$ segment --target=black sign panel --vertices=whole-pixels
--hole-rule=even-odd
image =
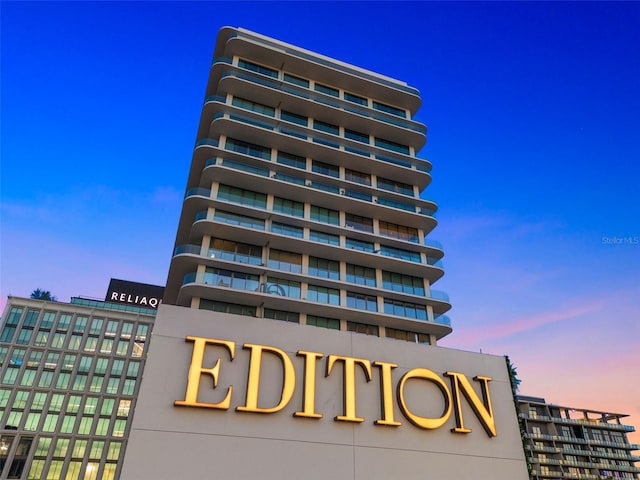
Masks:
[[[133,305],[148,308],[157,308],[162,301],[164,290],[165,287],[116,279],[111,279],[105,301]]]

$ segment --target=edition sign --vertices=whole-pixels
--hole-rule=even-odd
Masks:
[[[416,427],[429,430],[442,427],[454,413],[456,427],[450,430],[454,433],[471,433],[471,429],[466,427],[461,403],[465,400],[489,437],[497,436],[489,388],[490,376],[476,376],[471,379],[479,385],[482,398],[478,396],[471,382],[462,372],[446,371],[440,375],[426,368],[413,368],[406,372],[394,386],[392,372],[398,365],[390,362],[372,361],[367,359],[302,350],[297,350],[296,355],[305,359],[302,375],[303,391],[301,395],[301,409],[293,414],[298,418],[320,419],[324,415],[316,410],[316,369],[318,362],[324,363],[326,378],[336,370],[341,369],[343,378],[342,394],[343,400],[343,414],[335,416],[334,420],[342,422],[364,422],[364,418],[358,416],[356,410],[356,375],[363,375],[367,382],[372,381],[375,372],[379,383],[380,417],[374,421],[375,425],[396,427],[403,424],[395,418],[394,407],[396,402],[404,417]],[[235,411],[263,414],[273,414],[285,408],[294,397],[296,381],[296,372],[293,361],[285,351],[273,346],[245,343],[241,347],[248,352],[249,360],[246,394],[244,404],[236,407]],[[223,360],[219,355],[213,366],[203,366],[206,348],[216,348],[226,352],[231,362],[236,357],[236,343],[232,341],[192,336],[187,336],[185,340],[193,343],[193,347],[184,399],[174,401],[175,406],[226,410],[230,409],[233,393],[233,385],[228,385],[220,395],[221,400],[217,404],[198,401],[201,377],[206,376],[212,379],[213,389],[217,389]],[[425,417],[412,412],[410,404],[416,405],[416,399],[408,399],[406,394],[407,386],[414,382],[427,382],[434,385],[444,404],[443,412],[438,417]],[[260,373],[264,355],[274,356],[282,370],[282,386],[278,403],[270,406],[259,406]]]

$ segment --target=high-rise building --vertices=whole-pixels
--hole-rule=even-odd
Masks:
[[[637,479],[640,468],[635,465],[640,461],[640,457],[631,453],[635,450],[640,450],[640,445],[630,443],[626,435],[636,430],[633,426],[622,424],[621,419],[629,415],[579,408],[567,407],[547,403],[544,398],[525,396],[518,396],[518,404],[519,414],[524,426],[526,441],[525,445],[527,457],[531,465],[531,480],[558,479]]]
[[[436,341],[451,332],[448,298],[431,287],[443,274],[440,245],[426,239],[436,225],[434,203],[420,196],[430,182],[431,163],[415,155],[425,142],[426,127],[412,119],[421,102],[418,91],[402,82],[242,29],[222,28],[216,44],[164,297],[155,319],[151,345],[122,471],[121,480],[172,478],[281,478],[377,480],[427,478],[525,480],[527,472],[505,358],[434,347]]]
[[[68,303],[9,297],[2,319],[0,335],[0,479],[63,479],[112,480],[118,478],[147,351],[147,341],[156,311],[150,306],[147,297],[141,302],[109,302],[75,297]]]
[[[426,126],[412,119],[421,102],[418,90],[402,82],[241,29],[223,28],[219,35],[212,64],[164,299],[167,304],[268,318],[431,344],[452,331],[446,312],[450,307],[447,295],[431,288],[443,274],[441,245],[427,237],[436,225],[434,202],[420,195],[431,181],[431,163],[416,156],[426,139]]]

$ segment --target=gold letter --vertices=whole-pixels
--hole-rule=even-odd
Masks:
[[[340,421],[363,422],[365,418],[356,417],[356,404],[355,381],[355,364],[361,365],[365,373],[367,381],[371,381],[372,377],[371,370],[371,365],[369,360],[357,358],[333,355],[329,355],[327,362],[327,371],[326,376],[329,376],[336,361],[340,361],[344,362],[344,384],[343,391],[344,415],[335,416],[334,420]]]
[[[305,357],[305,370],[303,396],[303,411],[295,412],[294,416],[298,417],[313,418],[322,418],[323,415],[315,412],[315,392],[316,364],[316,360],[322,357],[322,353],[304,351],[299,350],[296,355]]]
[[[275,347],[252,344],[244,344],[242,348],[251,349],[245,406],[238,406],[235,410],[240,411],[258,413],[273,413],[282,410],[290,400],[294,392],[295,384],[295,373],[292,361],[284,351]],[[262,355],[263,351],[269,352],[275,354],[280,360],[283,367],[283,383],[280,401],[275,407],[265,408],[258,407],[258,399],[260,374]]]
[[[473,380],[481,382],[481,386],[483,398],[483,402],[481,402],[465,375],[461,373],[453,372],[446,372],[445,375],[451,378],[452,388],[454,392],[454,399],[456,423],[456,428],[451,432],[462,433],[469,433],[473,430],[465,428],[462,412],[460,398],[460,389],[464,395],[476,416],[480,421],[488,436],[496,436],[495,422],[493,416],[491,400],[487,383],[493,379],[491,377],[479,376],[474,377]]]
[[[445,383],[432,371],[424,368],[417,368],[407,372],[402,378],[398,385],[397,390],[398,402],[403,413],[411,423],[421,428],[428,429],[435,429],[441,427],[448,419],[451,413],[451,395],[447,388]],[[429,418],[421,417],[412,413],[408,408],[404,396],[404,387],[406,382],[413,378],[418,378],[426,380],[435,384],[439,389],[444,397],[445,403],[442,416],[438,418]]]
[[[206,373],[210,375],[213,379],[213,388],[217,387],[220,368],[220,358],[218,358],[213,368],[207,369],[202,367],[204,352],[207,344],[222,345],[229,351],[231,361],[234,357],[235,347],[235,342],[198,337],[187,336],[185,341],[193,341],[194,343],[191,362],[188,375],[187,386],[185,396],[185,400],[174,401],[174,406],[203,407],[201,408],[227,409],[229,408],[232,391],[232,385],[228,387],[226,396],[222,401],[216,404],[206,403],[201,403],[197,401],[198,392],[201,376]]]
[[[380,367],[380,385],[381,405],[381,409],[383,413],[383,418],[374,422],[377,425],[398,426],[402,423],[394,420],[394,414],[391,371],[392,369],[397,367],[397,364],[376,361],[373,365],[379,367]]]

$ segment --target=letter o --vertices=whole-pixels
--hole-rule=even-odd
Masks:
[[[409,371],[403,376],[398,384],[397,393],[398,403],[402,412],[409,421],[419,428],[428,429],[437,429],[446,423],[451,414],[452,408],[452,399],[451,394],[443,380],[433,371],[423,368],[417,368]],[[425,380],[435,384],[439,389],[443,396],[445,401],[444,409],[441,417],[433,418],[422,417],[411,412],[407,406],[404,396],[404,388],[407,381],[415,378]]]

